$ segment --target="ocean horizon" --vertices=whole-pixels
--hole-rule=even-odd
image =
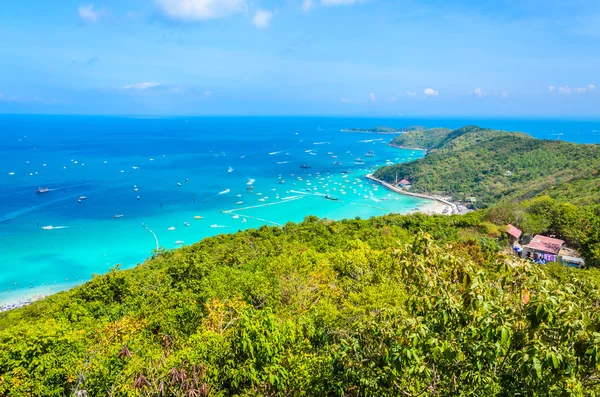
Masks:
[[[391,213],[407,213],[428,204],[426,200],[395,194],[366,180],[365,175],[384,165],[415,160],[423,156],[423,151],[394,148],[388,145],[392,135],[340,132],[345,128],[369,128],[377,126],[407,127],[416,125],[453,128],[474,124],[482,127],[524,132],[540,139],[559,139],[580,143],[600,143],[600,121],[586,120],[460,118],[410,119],[406,118],[201,116],[195,117],[0,115],[0,231],[2,270],[0,277],[0,305],[27,297],[57,292],[89,280],[93,274],[102,274],[119,264],[123,268],[133,267],[150,256],[157,243],[148,228],[156,235],[160,247],[170,249],[195,243],[205,237],[263,226],[299,222],[309,215],[336,220],[358,217],[364,218]],[[38,188],[48,188],[49,192],[35,193]]]

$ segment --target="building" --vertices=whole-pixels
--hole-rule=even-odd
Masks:
[[[508,224],[507,227],[507,234],[508,234],[511,245],[515,245],[514,244],[519,242],[522,235],[522,231],[510,224]]]
[[[576,267],[581,269],[585,268],[585,262],[583,259],[570,256],[566,256],[564,255],[560,257],[560,263],[564,265],[570,267]]]
[[[404,179],[403,179],[399,182],[399,186],[407,189],[411,187],[411,184],[408,180]]]
[[[560,251],[564,245],[564,241],[559,239],[549,237],[540,235],[536,235],[528,244],[524,246],[521,255],[524,258],[536,260],[543,260],[547,262],[556,262]]]

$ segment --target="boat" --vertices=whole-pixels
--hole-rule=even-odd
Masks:
[[[181,245],[184,244],[184,241],[180,240],[178,240],[174,243],[177,245]]]
[[[50,189],[45,187],[41,187],[39,188],[34,192],[41,194],[39,193],[46,193],[50,191]]]
[[[116,219],[124,217],[124,214],[116,214],[112,217]]]
[[[372,151],[368,151],[365,155],[365,157],[374,157],[374,152]]]
[[[328,193],[325,197],[326,199],[334,201],[338,201],[338,198],[334,197],[333,197],[329,194]]]
[[[195,221],[196,220],[200,220],[204,218],[201,216],[194,216]]]
[[[329,152],[326,154],[331,155],[335,154],[333,153],[335,152]]]
[[[234,171],[235,170],[231,167],[228,168],[228,173],[230,173]]]
[[[338,161],[335,161],[331,163],[334,165],[342,165],[342,163]]]
[[[237,215],[235,215],[231,218],[235,219],[239,219],[240,216],[236,214]]]
[[[184,222],[184,225],[188,227],[190,226],[190,223],[188,222]]]
[[[304,169],[308,169],[312,168],[311,166],[306,164],[302,164],[301,166],[300,164],[300,168]]]
[[[55,228],[52,226],[45,226],[41,228],[44,230],[51,230]]]
[[[286,181],[282,179],[278,182],[281,184],[284,184],[285,182]]]
[[[182,186],[182,184],[181,183],[177,183],[177,186]]]
[[[238,201],[237,203],[236,201],[236,205],[241,205],[244,203],[242,201]]]
[[[82,201],[87,199],[87,197],[85,196],[80,196],[79,199],[79,201]]]
[[[332,155],[331,158],[337,159],[339,157],[336,155]]]
[[[363,160],[359,157],[355,159],[355,162],[362,163],[364,163],[364,160]]]
[[[243,218],[242,221],[242,223],[246,223],[247,222],[246,218]]]
[[[247,186],[246,190],[250,190],[250,191],[254,189],[254,187],[252,186]]]
[[[248,186],[252,186],[254,184],[255,180],[255,179],[250,178],[247,183]]]
[[[139,200],[140,200],[140,196],[137,196],[136,199]]]
[[[170,227],[166,230],[171,231],[172,231],[176,230],[176,228],[172,226],[173,227]]]
[[[226,194],[230,192],[230,189],[226,189],[226,190],[219,192],[219,196],[220,195]]]

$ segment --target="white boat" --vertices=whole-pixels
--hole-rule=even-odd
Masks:
[[[269,155],[275,155],[281,153],[281,151],[277,151],[273,152],[270,152]]]
[[[79,199],[81,201],[85,200],[88,198],[85,196],[80,196]]]
[[[249,179],[247,183],[248,186],[250,186],[254,184],[255,180],[256,179]]]
[[[177,245],[181,245],[184,244],[184,241],[180,240],[178,240],[174,243]]]
[[[223,228],[226,226],[222,226],[217,224],[211,224],[210,227],[213,228]]]
[[[172,226],[173,227],[170,227],[166,230],[171,231],[172,231],[176,230],[176,228]]]
[[[116,214],[112,217],[116,219],[124,217],[124,214]]]
[[[242,201],[238,201],[237,203],[236,201],[236,205],[241,205],[244,203]]]
[[[177,183],[177,186],[182,186],[182,184],[181,183]]]
[[[44,230],[51,230],[55,228],[52,226],[45,226],[41,228]]]
[[[230,173],[234,171],[235,170],[231,167],[228,168],[228,173]]]
[[[8,175],[15,175],[15,173],[13,172],[9,172]]]
[[[230,189],[226,189],[226,190],[219,192],[219,196],[220,195],[226,194],[230,192]]]
[[[236,214],[237,215],[235,215],[231,218],[235,219],[239,219],[240,216]]]
[[[188,222],[184,222],[184,225],[188,227],[190,226],[190,223]]]

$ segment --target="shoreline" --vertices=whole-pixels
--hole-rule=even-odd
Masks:
[[[399,145],[395,145],[390,143],[389,146],[396,148],[407,150],[415,150],[427,152],[428,150],[423,148],[409,147],[401,146]]]
[[[373,174],[367,174],[366,178],[378,183],[387,188],[397,193],[429,200],[436,202],[440,205],[450,208],[448,215],[455,214],[460,214],[457,204],[451,202],[445,199],[440,197],[417,193],[411,193],[379,179],[373,176]],[[438,208],[437,206],[434,210]]]

